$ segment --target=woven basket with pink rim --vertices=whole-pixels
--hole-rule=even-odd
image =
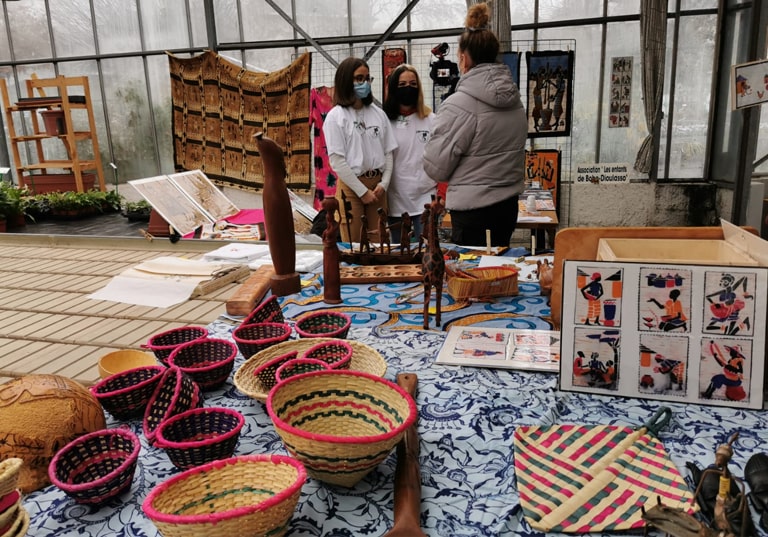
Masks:
[[[19,479],[20,471],[23,464],[23,459],[16,457],[11,457],[0,462],[0,498],[16,490]]]
[[[287,340],[290,338],[292,331],[291,327],[287,323],[283,323],[263,322],[265,323],[242,324],[233,330],[232,337],[244,358],[248,359],[255,354],[260,351]]]
[[[208,331],[206,327],[189,325],[172,329],[153,335],[143,347],[152,351],[159,362],[167,367],[167,360],[173,350],[181,344],[208,337]]]
[[[306,477],[306,471],[300,462],[290,457],[278,455],[247,455],[212,462],[183,472],[170,478],[153,488],[143,503],[142,509],[165,537],[207,537],[260,536],[279,537],[285,535],[297,505]]]
[[[351,317],[341,311],[331,310],[316,310],[300,316],[296,321],[295,328],[298,335],[303,338],[315,338],[320,337],[345,339],[351,325]]]
[[[20,508],[23,509],[21,503],[22,499],[20,490],[14,490],[9,493],[0,496],[0,536],[4,535],[3,529],[11,525],[12,522],[16,520]]]
[[[93,395],[110,414],[116,418],[122,420],[143,416],[150,399],[162,377],[166,369],[159,365],[154,365],[135,368],[112,375],[90,387],[89,390]]]
[[[309,358],[295,358],[284,363],[278,367],[275,373],[276,382],[281,382],[293,376],[306,373],[331,369],[330,365],[321,360]]]
[[[168,366],[175,366],[188,375],[204,390],[213,390],[222,386],[226,381],[233,369],[238,350],[236,344],[226,339],[212,338],[204,338],[179,345],[168,358]]]
[[[251,311],[241,323],[242,325],[249,324],[270,322],[279,323],[283,323],[285,320],[277,296],[272,295]]]
[[[278,383],[268,394],[267,411],[288,452],[304,464],[310,476],[330,484],[352,487],[382,462],[416,419],[417,411],[413,398],[404,390],[390,381],[363,372],[338,370],[325,370],[295,376]]]
[[[333,338],[307,338],[303,339],[290,340],[277,344],[254,355],[248,359],[239,367],[234,376],[233,381],[238,390],[252,398],[262,402],[266,402],[270,387],[265,386],[260,377],[253,374],[259,367],[275,358],[295,351],[298,357],[303,352],[322,342],[336,340]],[[384,357],[375,349],[366,344],[352,340],[346,340],[352,347],[352,355],[348,369],[372,374],[381,377],[385,376],[387,369],[387,363]]]
[[[172,416],[202,405],[202,392],[200,388],[191,378],[173,365],[165,371],[148,403],[143,420],[143,432],[150,444],[154,443],[157,429],[162,422]]]

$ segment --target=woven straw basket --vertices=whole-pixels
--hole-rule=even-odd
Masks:
[[[149,401],[161,378],[165,368],[159,365],[151,365],[132,369],[115,374],[104,379],[88,389],[108,412],[116,418],[122,420],[143,416]]]
[[[5,526],[0,525],[0,532],[7,527],[7,531],[0,537],[23,537],[26,535],[29,528],[30,521],[30,517],[27,511],[20,504],[15,511],[15,517]]]
[[[277,323],[283,323],[285,319],[280,306],[277,296],[273,295],[259,305],[242,321],[241,325],[249,324],[270,322]]]
[[[212,462],[183,472],[158,485],[149,493],[142,506],[144,512],[153,521],[164,537],[205,537],[260,536],[279,537],[285,535],[301,494],[301,489],[306,480],[306,472],[302,464],[293,458],[277,455],[248,455]]]
[[[242,324],[232,331],[232,337],[244,358],[249,358],[258,352],[289,339],[292,332],[290,325],[286,323],[263,322],[263,323]]]
[[[518,294],[518,270],[508,267],[487,267],[470,269],[465,272],[476,277],[472,278],[455,276],[448,279],[448,292],[455,300],[516,295]]]
[[[331,369],[330,365],[321,360],[309,358],[295,358],[284,363],[277,368],[275,375],[277,382],[281,382],[293,376],[305,373],[324,370]]]
[[[146,409],[143,420],[143,428],[144,434],[150,444],[154,443],[157,429],[162,422],[172,416],[202,405],[202,396],[200,387],[187,375],[176,367],[169,367],[165,372],[151,397]]]
[[[329,310],[316,310],[303,315],[296,320],[295,327],[297,334],[303,338],[314,338],[323,337],[338,338],[342,339],[346,337],[351,325],[351,317],[341,311]]]
[[[7,494],[0,496],[0,537],[4,535],[2,532],[5,527],[10,525],[17,517],[19,508],[24,509],[21,505],[21,491],[15,490]]]
[[[86,434],[70,442],[57,452],[49,466],[49,477],[54,484],[79,503],[92,504],[99,504],[119,494],[131,486],[141,446],[138,436],[127,428],[101,430]]]
[[[336,485],[352,487],[383,461],[416,419],[417,412],[414,400],[407,392],[392,382],[366,373],[340,370],[327,370],[294,376],[278,384],[270,391],[267,402],[267,411],[287,450],[306,466],[308,474],[319,480]]]
[[[142,347],[151,350],[159,362],[166,366],[168,365],[167,360],[173,350],[181,344],[208,337],[208,331],[206,327],[191,325],[172,329],[152,336],[146,345],[142,345]]]
[[[225,339],[209,338],[204,338],[179,345],[171,354],[168,359],[169,366],[175,366],[185,373],[204,390],[211,390],[221,387],[226,381],[233,368],[238,349],[235,343]]]
[[[23,464],[23,459],[14,457],[0,461],[0,498],[16,490],[20,471]]]
[[[291,340],[281,343],[257,353],[243,363],[234,375],[234,384],[242,393],[262,402],[266,402],[269,390],[254,373],[257,368],[279,356],[295,351],[299,354],[324,341],[334,341],[334,338],[307,338],[305,339]],[[386,374],[387,366],[386,360],[380,353],[368,345],[355,341],[347,340],[352,347],[353,353],[350,361],[349,370],[365,372],[382,378]]]

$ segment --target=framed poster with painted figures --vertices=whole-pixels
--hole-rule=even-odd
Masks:
[[[758,409],[763,406],[766,319],[768,307],[768,267],[751,267],[566,260],[563,271],[563,302],[562,308],[560,389],[564,390],[690,403]]]
[[[528,138],[545,137],[570,136],[571,127],[573,92],[574,52],[570,51],[526,51],[527,73],[527,96]]]
[[[561,180],[560,164],[561,160],[561,151],[553,149],[540,149],[538,150],[526,150],[525,157],[525,190],[547,190],[551,192],[555,210],[559,211],[559,199],[558,192]]]

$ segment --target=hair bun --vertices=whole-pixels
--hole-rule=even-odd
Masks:
[[[471,6],[468,10],[465,23],[466,28],[471,31],[489,29],[490,11],[488,4],[484,2],[485,3],[479,3]]]

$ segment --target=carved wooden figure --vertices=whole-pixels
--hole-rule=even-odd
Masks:
[[[329,197],[323,200],[323,208],[326,212],[326,228],[322,235],[323,243],[323,282],[324,302],[331,304],[338,304],[342,302],[340,294],[340,270],[339,266],[340,258],[340,254],[337,243],[340,223],[336,220],[336,216],[339,211],[338,199]]]
[[[371,247],[368,234],[367,225],[368,227],[367,218],[365,214],[361,214],[360,219],[361,219],[360,242],[360,253],[371,253]]]
[[[422,260],[422,280],[424,287],[424,304],[423,315],[424,321],[423,325],[425,329],[429,328],[429,309],[431,293],[431,288],[435,288],[436,308],[436,327],[441,325],[441,304],[443,284],[445,269],[445,262],[438,238],[437,228],[440,217],[445,210],[438,199],[429,204],[425,204],[425,212],[427,216],[426,237],[426,246]]]
[[[404,212],[401,217],[400,250],[402,254],[410,255],[411,251],[412,222],[410,215],[406,212]]]
[[[390,233],[387,224],[387,215],[383,208],[377,208],[378,220],[378,231],[380,247],[380,252],[385,254],[385,244],[387,248],[386,253],[391,253],[391,246]]]
[[[260,132],[254,135],[261,156],[264,169],[264,183],[263,196],[265,225],[270,253],[276,274],[271,279],[271,288],[273,295],[282,296],[299,292],[301,288],[300,277],[295,270],[296,250],[293,213],[285,180],[286,171],[283,151],[274,141],[266,137]]]

